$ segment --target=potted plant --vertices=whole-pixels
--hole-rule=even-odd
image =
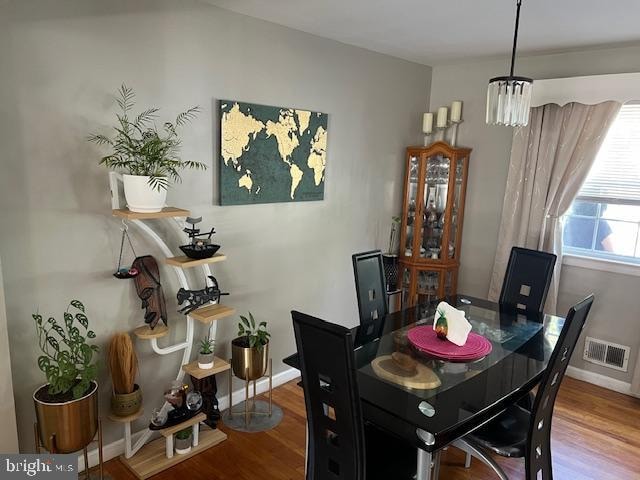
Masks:
[[[206,169],[206,165],[199,162],[181,160],[179,156],[181,141],[177,131],[193,120],[200,111],[198,105],[179,114],[173,122],[164,122],[162,130],[158,130],[155,124],[159,108],[148,108],[134,117],[130,117],[134,104],[135,95],[132,89],[123,84],[118,91],[117,102],[121,110],[117,116],[117,124],[112,128],[116,131],[113,137],[100,134],[89,135],[88,140],[97,144],[111,147],[111,153],[101,159],[99,163],[113,169],[126,171],[123,178],[125,196],[128,208],[135,212],[160,212],[164,206],[169,182],[181,182],[180,171],[187,168]]]
[[[84,305],[79,300],[72,300],[63,316],[65,322],[59,323],[53,316],[46,319],[38,313],[32,315],[38,335],[38,345],[43,354],[38,357],[38,366],[45,374],[48,383],[38,388],[33,395],[37,419],[38,434],[46,449],[52,453],[70,453],[82,449],[92,441],[98,428],[97,377],[97,366],[94,360],[94,355],[98,350],[97,345],[90,345],[87,340],[97,337],[90,328]]]
[[[214,364],[214,349],[215,341],[207,337],[201,341],[197,360],[199,369],[209,369],[213,368]]]
[[[192,427],[189,427],[179,431],[175,434],[174,445],[174,449],[177,454],[186,454],[190,452],[192,447]]]
[[[270,334],[266,330],[267,322],[260,322],[256,327],[256,322],[250,311],[249,318],[240,315],[241,322],[238,325],[238,337],[232,340],[232,367],[235,376],[248,381],[257,379],[263,376],[266,371],[268,360],[269,340]]]
[[[132,342],[128,333],[124,332],[120,332],[113,335],[110,342],[108,352],[108,363],[111,376],[113,389],[111,400],[111,410],[114,415],[124,417],[135,414],[140,410],[142,403],[142,393],[139,385],[135,383],[135,379],[138,369],[138,359]]]

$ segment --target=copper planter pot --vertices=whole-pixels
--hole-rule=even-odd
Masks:
[[[96,382],[92,382],[92,387],[86,395],[78,399],[57,403],[47,403],[37,399],[36,395],[40,390],[48,388],[48,383],[37,389],[33,396],[37,420],[38,433],[42,444],[50,453],[70,453],[78,451],[87,446],[93,439],[98,429],[98,387]]]
[[[245,346],[245,337],[238,337],[232,341],[232,360],[231,362],[234,375],[237,377],[248,381],[255,380],[265,375],[268,363],[269,344],[268,343],[260,348],[256,347],[249,347]]]

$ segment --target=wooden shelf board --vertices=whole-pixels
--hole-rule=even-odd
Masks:
[[[159,324],[153,329],[146,325],[136,328],[133,332],[138,338],[143,339],[148,339],[159,338],[168,335],[168,327],[162,324]]]
[[[192,259],[186,256],[180,256],[165,258],[165,263],[169,265],[178,267],[183,268],[188,268],[200,266],[205,264],[209,264],[218,262],[226,260],[226,255],[217,253],[215,255],[209,258],[203,259]]]
[[[185,421],[180,423],[173,426],[158,430],[154,430],[161,434],[165,438],[184,429],[201,422],[206,420],[207,418],[206,414],[200,413]]]
[[[137,220],[179,217],[188,217],[191,213],[187,210],[181,209],[174,207],[164,207],[161,212],[149,213],[133,212],[126,208],[112,210],[112,214],[117,217],[123,218],[131,220],[138,219]]]
[[[109,413],[108,415],[108,419],[114,422],[124,423],[128,423],[133,421],[139,418],[143,415],[144,411],[141,407],[136,413],[126,416],[123,417],[114,415],[113,413]]]
[[[216,320],[230,316],[236,313],[236,309],[220,304],[211,304],[197,309],[189,314],[192,318],[199,321],[203,323],[209,323]]]
[[[198,446],[192,448],[188,454],[176,454],[170,459],[165,457],[165,439],[161,437],[149,443],[143,447],[132,457],[128,459],[121,455],[120,460],[139,480],[144,480],[196,455],[201,452],[226,440],[227,436],[224,432],[217,430],[201,429],[199,436],[199,442]]]
[[[182,366],[182,369],[188,374],[198,379],[200,379],[226,371],[230,369],[231,365],[224,360],[214,356],[214,364],[212,368],[208,369],[203,369],[199,368],[197,360]]]

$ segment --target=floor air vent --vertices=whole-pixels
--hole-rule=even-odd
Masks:
[[[592,363],[608,367],[614,369],[627,372],[628,367],[628,363],[630,351],[630,347],[608,342],[590,337],[586,337],[583,359]]]

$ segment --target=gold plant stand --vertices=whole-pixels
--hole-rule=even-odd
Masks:
[[[245,397],[242,408],[243,409],[234,411],[233,406],[233,369],[229,369],[229,407],[223,415],[223,422],[230,428],[243,431],[252,432],[262,431],[270,429],[276,426],[282,420],[282,411],[278,406],[273,404],[273,380],[272,359],[269,359],[268,366],[268,373],[258,378],[249,381],[249,368],[246,369],[244,384]],[[261,401],[256,399],[257,393],[257,379],[268,377],[268,402]],[[250,398],[250,390],[251,382],[253,385],[253,396]],[[243,417],[244,422],[239,421],[238,417]]]
[[[100,418],[98,418],[97,442],[98,444],[99,468],[99,480],[107,480],[110,478],[104,476],[103,442],[102,429],[102,422]],[[93,440],[82,448],[84,460],[84,476],[85,480],[91,480],[88,457],[88,447],[91,443],[95,443],[97,441]],[[41,447],[46,449],[40,438],[37,420],[34,424],[34,430],[35,452],[39,455],[41,452]],[[78,478],[80,478],[80,472],[78,472]],[[58,452],[48,452],[53,454]],[[54,440],[53,438],[55,445],[55,437]]]

